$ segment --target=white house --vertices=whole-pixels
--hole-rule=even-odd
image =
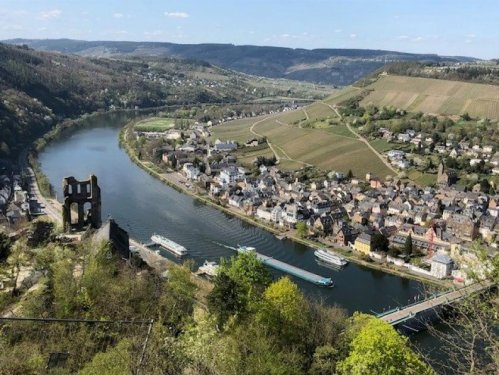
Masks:
[[[255,216],[258,218],[268,221],[271,221],[272,219],[272,211],[269,209],[261,206],[257,208]]]
[[[185,163],[183,166],[182,170],[184,173],[187,179],[191,180],[195,180],[199,177],[200,173],[200,170],[191,163]]]
[[[281,222],[283,209],[279,206],[277,206],[273,208],[271,212],[271,221],[277,223]]]
[[[219,180],[220,182],[224,187],[228,185],[233,184],[241,178],[241,174],[236,166],[231,165],[231,166],[224,168],[220,171]]]
[[[437,277],[435,278],[441,279],[445,278],[451,275],[452,270],[453,266],[453,260],[448,256],[444,254],[436,254],[431,261],[431,271],[432,276]]]

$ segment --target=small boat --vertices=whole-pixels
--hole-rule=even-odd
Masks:
[[[342,257],[336,254],[331,253],[328,251],[324,249],[319,249],[314,251],[314,255],[320,260],[326,263],[327,263],[342,267],[346,266],[348,263],[348,261]]]
[[[151,240],[155,243],[161,246],[178,256],[183,256],[187,254],[188,253],[187,249],[183,246],[167,238],[160,235],[154,234],[151,236]]]
[[[219,266],[216,262],[205,260],[202,266],[199,267],[198,272],[202,274],[204,274],[211,277],[215,277],[217,274]]]
[[[254,251],[256,252],[256,248],[254,247],[248,246],[244,246],[238,245],[237,249],[236,250],[241,253],[245,252],[249,252]]]

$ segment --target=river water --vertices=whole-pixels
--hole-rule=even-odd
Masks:
[[[339,271],[321,265],[316,262],[311,248],[288,240],[279,240],[268,232],[199,202],[159,182],[133,163],[118,143],[118,132],[127,120],[126,116],[103,116],[92,120],[92,125],[51,143],[39,156],[42,169],[54,187],[60,201],[62,196],[62,179],[66,176],[73,176],[78,179],[87,179],[90,174],[97,175],[102,194],[102,209],[103,221],[109,216],[113,218],[136,239],[147,242],[153,233],[161,234],[185,246],[189,251],[189,256],[200,266],[206,259],[218,261],[220,257],[228,257],[236,253],[224,246],[246,245],[256,247],[259,252],[323,276],[333,277],[335,288],[322,288],[297,278],[291,277],[308,297],[321,299],[325,304],[343,306],[350,314],[355,311],[376,312],[406,304],[424,289],[419,282],[398,277],[350,263],[347,267]],[[430,339],[424,332],[416,341],[426,342]],[[283,275],[279,271],[271,270],[275,276]],[[175,259],[168,254],[161,252],[165,256]]]

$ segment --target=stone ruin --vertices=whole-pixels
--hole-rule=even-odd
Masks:
[[[68,232],[74,230],[82,230],[89,225],[94,228],[99,228],[101,225],[101,194],[100,189],[97,183],[97,177],[91,174],[89,180],[78,181],[73,176],[63,178],[63,198],[64,196],[62,215],[64,231]]]

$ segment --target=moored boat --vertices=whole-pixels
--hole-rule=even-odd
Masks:
[[[151,240],[155,243],[159,245],[168,250],[174,254],[178,256],[183,256],[187,254],[188,253],[187,249],[183,246],[165,237],[164,237],[160,235],[154,234],[151,236]]]
[[[328,251],[324,249],[319,249],[314,251],[314,255],[319,259],[327,263],[342,267],[346,266],[348,263],[348,261],[342,257],[336,254],[331,253]]]
[[[215,277],[217,274],[219,267],[219,266],[216,262],[205,260],[202,266],[199,267],[198,272],[202,274],[204,274],[211,277]]]

